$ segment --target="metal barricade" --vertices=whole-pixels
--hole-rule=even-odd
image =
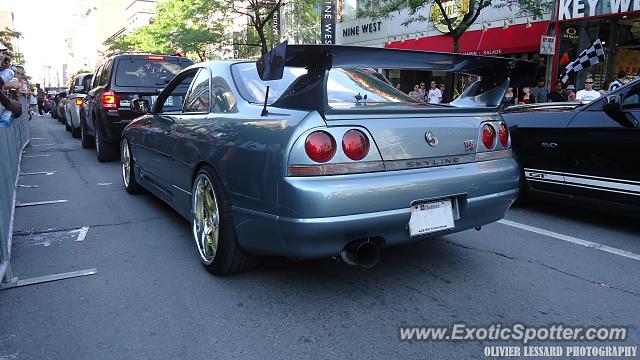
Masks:
[[[12,244],[13,222],[15,211],[16,193],[22,155],[24,149],[30,141],[29,112],[28,102],[25,98],[21,97],[20,101],[23,109],[22,114],[19,118],[14,119],[13,124],[8,128],[0,128],[0,287],[4,283],[11,283],[13,280],[13,274],[11,268],[11,250]],[[0,111],[4,109],[0,104]]]

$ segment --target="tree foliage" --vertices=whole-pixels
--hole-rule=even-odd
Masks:
[[[233,0],[226,0],[229,7],[235,13],[247,17],[252,30],[247,29],[247,44],[249,43],[252,31],[258,38],[262,55],[269,51],[269,45],[273,45],[273,41],[269,42],[269,35],[274,36],[273,32],[270,27],[273,18],[282,7],[285,4],[283,0],[246,0],[241,2]],[[275,39],[276,43],[279,39]]]
[[[214,57],[216,53],[231,44],[226,32],[230,27],[230,22],[228,9],[224,0],[165,0],[157,4],[155,16],[150,24],[139,28],[130,33],[124,34],[110,41],[108,45],[110,51],[134,51],[164,53],[182,52],[187,56],[196,57],[201,61]]]
[[[0,31],[0,41],[7,47],[7,51],[9,55],[10,55],[12,59],[14,64],[24,64],[25,60],[23,54],[16,49],[13,48],[13,42],[14,40],[22,38],[22,33],[14,31],[8,28],[4,28],[6,29]]]
[[[406,9],[409,15],[403,23],[404,27],[415,22],[431,22],[430,17],[428,15],[434,5],[439,8],[443,22],[447,26],[449,34],[452,36],[454,47],[454,52],[460,53],[459,39],[477,19],[483,10],[489,8],[510,8],[517,16],[530,16],[534,18],[541,18],[543,14],[549,12],[554,2],[553,0],[469,0],[469,12],[458,25],[454,18],[450,18],[445,10],[445,5],[449,0],[392,0],[384,1],[381,6],[379,0],[367,0],[363,10],[359,10],[358,17],[383,18],[387,19],[392,18],[395,14]]]

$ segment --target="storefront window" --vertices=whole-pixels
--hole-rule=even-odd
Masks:
[[[583,88],[584,80],[591,75],[595,81],[595,89],[599,90],[608,88],[608,84],[613,80],[618,72],[623,71],[630,76],[636,76],[640,70],[640,28],[640,15],[629,16],[623,15],[578,21],[566,22],[561,25],[560,47],[557,74],[560,74],[570,62],[575,60],[582,51],[592,46],[595,40],[600,39],[605,48],[607,57],[605,62],[585,69],[570,78],[569,83],[576,84],[578,89]]]

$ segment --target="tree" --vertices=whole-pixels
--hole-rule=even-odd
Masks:
[[[14,64],[24,64],[25,61],[24,56],[22,53],[13,48],[13,40],[22,38],[22,33],[14,31],[6,27],[5,30],[0,31],[0,41],[7,47],[7,51],[9,55],[10,55],[12,59]]]
[[[227,3],[233,12],[248,17],[250,25],[257,35],[260,43],[261,50],[261,54],[265,54],[269,51],[268,42],[268,34],[275,35],[270,31],[265,29],[266,25],[271,23],[275,14],[279,11],[284,4],[285,4],[283,0],[247,0],[243,1],[227,0]]]
[[[166,53],[182,52],[186,55],[196,56],[200,61],[204,61],[211,57],[225,46],[230,44],[227,32],[230,26],[229,14],[224,0],[167,0],[158,3],[153,20],[150,24],[137,29],[130,33],[124,34],[111,41],[108,45],[110,51],[136,51]]]
[[[436,8],[431,17],[436,16],[445,24],[449,34],[452,37],[454,52],[460,53],[459,41],[461,37],[476,20],[483,10],[490,7],[499,8],[507,7],[516,10],[517,15],[525,15],[540,18],[551,9],[554,0],[474,0],[460,1],[456,5],[447,3],[454,0],[389,0],[378,6],[380,0],[368,0],[363,10],[358,11],[358,17],[383,18],[387,19],[393,17],[393,13],[408,9],[409,15],[403,23],[404,27],[415,22],[430,22],[429,17],[424,15],[426,10],[427,14],[435,4]],[[468,12],[462,19],[458,19],[457,14],[461,3],[468,3]],[[458,11],[452,11],[450,6],[458,6]]]

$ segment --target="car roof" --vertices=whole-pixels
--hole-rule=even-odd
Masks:
[[[191,59],[181,56],[163,54],[147,53],[125,53],[121,54],[117,54],[110,57],[107,60],[122,58],[139,59],[146,59],[151,56],[161,56],[167,59],[186,60],[193,62]]]

